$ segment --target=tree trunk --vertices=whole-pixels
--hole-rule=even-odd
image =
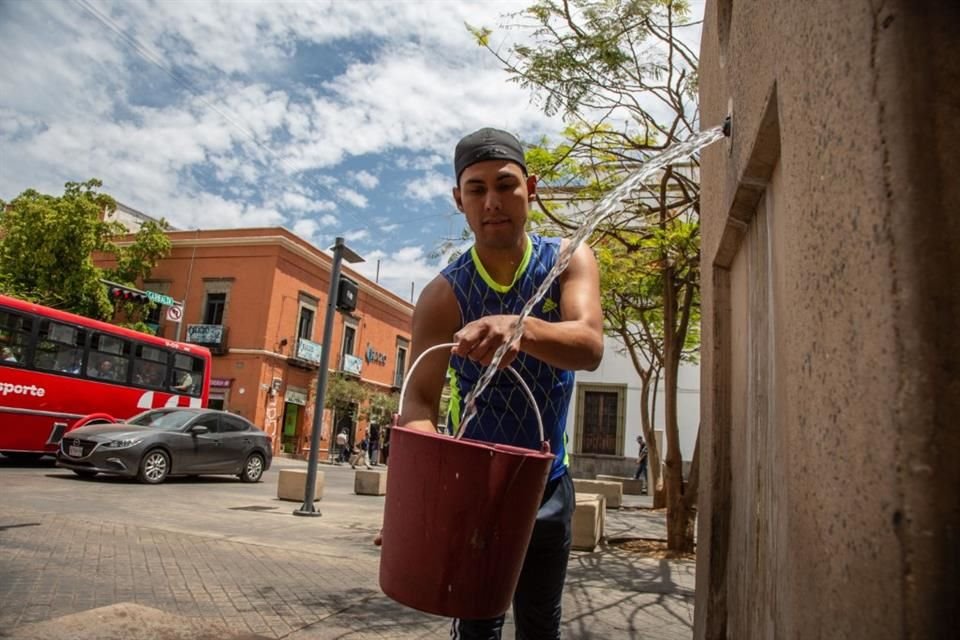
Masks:
[[[667,504],[665,487],[663,475],[662,453],[659,449],[659,445],[656,440],[655,435],[655,430],[651,425],[650,436],[650,440],[653,444],[651,449],[655,452],[655,456],[650,456],[651,484],[652,486],[649,491],[653,498],[653,509],[661,509],[666,508]],[[651,418],[651,423],[655,421],[656,409],[656,396],[659,384],[661,368],[654,370],[653,403]]]
[[[653,426],[654,417],[652,413],[650,398],[651,390],[650,378],[653,376],[649,374],[645,376],[641,375],[641,405],[642,433],[648,448],[648,476],[649,480],[647,491],[654,499],[653,508],[661,508],[665,506],[660,480],[660,453],[656,441]],[[652,389],[655,397],[656,389],[655,385]]]
[[[677,291],[673,268],[668,262],[663,269],[664,297],[664,384],[665,392],[664,405],[666,446],[665,469],[665,486],[667,501],[668,548],[674,551],[682,551],[690,549],[693,545],[692,528],[683,496],[682,461],[679,442],[679,429],[677,411],[677,381],[682,344],[678,344],[677,327]]]

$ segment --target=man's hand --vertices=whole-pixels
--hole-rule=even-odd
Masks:
[[[497,349],[509,339],[513,332],[518,315],[494,315],[481,318],[466,325],[454,335],[455,346],[452,352],[458,355],[478,362],[484,365],[489,365]],[[517,356],[520,350],[520,341],[519,339],[508,348],[498,366],[501,370],[510,365]]]

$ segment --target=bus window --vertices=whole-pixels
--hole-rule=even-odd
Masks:
[[[9,311],[0,310],[0,364],[25,366],[32,327],[32,318]]]
[[[189,395],[196,397],[200,396],[204,373],[204,364],[201,359],[178,353],[174,355],[174,369],[173,373],[174,377],[171,390],[178,393]]]
[[[162,349],[138,344],[135,348],[135,359],[133,365],[133,380],[134,384],[157,390],[165,390],[165,382],[167,375],[167,367],[168,353]]]
[[[86,373],[88,377],[114,382],[127,382],[128,376],[130,346],[127,341],[110,335],[94,333],[91,337]]]
[[[35,368],[44,370],[70,374],[79,374],[81,369],[85,332],[75,327],[51,321],[42,321],[34,358]]]

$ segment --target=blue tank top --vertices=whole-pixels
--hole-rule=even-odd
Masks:
[[[489,276],[473,248],[443,270],[442,275],[450,283],[460,308],[461,326],[488,315],[518,314],[540,285],[556,261],[561,239],[530,235],[524,256],[511,285],[500,285]],[[464,437],[539,450],[541,446],[535,411],[523,389],[509,371],[499,370],[489,386],[477,399],[478,414],[468,425]],[[550,476],[551,480],[563,475],[568,463],[565,433],[566,417],[572,394],[574,373],[554,367],[521,352],[511,365],[522,377],[537,400],[550,450],[556,456]],[[483,366],[466,358],[452,355],[449,369],[451,392],[447,426],[452,434],[459,430],[463,401],[483,373]],[[552,283],[546,296],[538,302],[531,315],[550,322],[560,322],[560,287],[558,278]]]

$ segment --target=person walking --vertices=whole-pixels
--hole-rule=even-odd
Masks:
[[[371,423],[368,431],[368,435],[367,439],[368,443],[368,459],[371,466],[378,466],[378,455],[380,448],[381,431],[379,425],[376,423]]]
[[[512,134],[488,127],[465,136],[456,147],[454,157],[456,181],[452,196],[474,235],[474,247],[448,266],[423,291],[414,310],[411,355],[414,361],[428,348],[443,343],[456,342],[451,355],[438,351],[427,356],[407,389],[400,425],[434,433],[448,364],[458,393],[452,400],[447,427],[452,433],[460,430],[460,399],[467,396],[498,348],[509,340],[521,309],[555,264],[567,241],[526,233],[530,201],[535,200],[537,177],[528,173],[521,144]],[[559,639],[561,603],[571,541],[571,517],[576,499],[567,466],[565,424],[576,370],[594,370],[602,358],[603,344],[598,265],[590,248],[584,244],[574,252],[567,268],[550,286],[547,294],[523,324],[520,340],[509,345],[498,367],[513,366],[534,393],[554,460],[513,599],[517,638]],[[512,378],[501,370],[488,391],[477,398],[477,414],[464,437],[540,450],[541,441],[533,409]],[[450,636],[467,640],[500,638],[504,621],[503,616],[484,620],[453,620]]]
[[[336,444],[337,448],[336,459],[337,463],[340,464],[347,461],[349,456],[348,453],[348,435],[346,429],[342,429],[336,436]]]
[[[647,495],[648,489],[647,475],[648,455],[648,448],[644,440],[642,435],[638,435],[637,440],[639,446],[638,459],[638,466],[635,474],[634,479],[641,480],[643,487],[642,492]]]
[[[368,470],[370,466],[368,455],[369,443],[369,435],[365,434],[362,440],[354,447],[353,454],[349,460],[351,468],[355,469],[357,465],[362,463]]]

